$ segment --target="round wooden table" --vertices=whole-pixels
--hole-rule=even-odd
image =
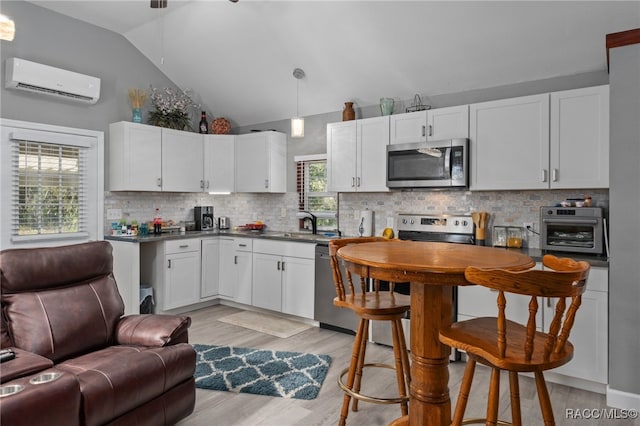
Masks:
[[[517,251],[479,246],[432,242],[401,241],[394,243],[378,242],[348,245],[339,249],[338,256],[343,259],[346,268],[363,276],[394,282],[410,282],[411,298],[411,374],[409,420],[409,425],[451,425],[451,404],[448,387],[449,374],[448,369],[450,348],[439,342],[439,330],[441,326],[450,324],[452,315],[452,286],[469,285],[464,276],[465,269],[469,266],[515,270],[529,269],[535,265],[534,259]]]

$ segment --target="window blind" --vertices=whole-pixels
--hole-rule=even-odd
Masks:
[[[53,139],[48,137],[38,137],[40,132],[16,132],[12,137],[12,195],[11,230],[12,240],[40,238],[74,238],[88,235],[87,213],[88,209],[87,178],[87,154],[89,145],[73,137],[60,140],[60,135],[54,134]]]

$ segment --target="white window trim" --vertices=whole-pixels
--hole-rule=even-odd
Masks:
[[[103,224],[104,196],[104,133],[100,131],[81,129],[37,123],[6,119],[0,119],[0,204],[0,249],[51,246],[63,244],[70,244],[103,239],[104,228]],[[77,141],[81,138],[93,138],[96,143],[94,154],[86,166],[91,170],[87,204],[88,208],[87,217],[87,227],[88,235],[83,233],[62,235],[49,235],[36,238],[11,236],[12,198],[12,181],[11,146],[10,133],[27,134],[31,132],[49,132],[49,136],[53,138],[60,136],[61,143],[67,137]]]

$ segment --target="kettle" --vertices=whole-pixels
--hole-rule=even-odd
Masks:
[[[226,216],[221,216],[219,217],[218,218],[218,229],[229,229],[230,227],[230,218]]]

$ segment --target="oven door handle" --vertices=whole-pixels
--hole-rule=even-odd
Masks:
[[[597,225],[599,220],[597,219],[573,219],[569,220],[553,219],[543,219],[543,223],[547,223],[564,224],[562,225],[578,223],[579,224],[588,224]]]

